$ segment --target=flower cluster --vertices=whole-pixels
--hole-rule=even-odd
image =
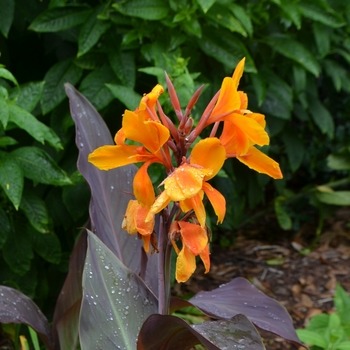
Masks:
[[[115,145],[102,146],[89,155],[89,161],[101,170],[106,170],[134,163],[144,163],[139,169],[134,177],[133,188],[135,198],[129,201],[122,227],[130,234],[139,234],[143,240],[145,252],[149,252],[150,244],[156,249],[154,226],[156,214],[161,213],[166,226],[168,242],[172,244],[178,256],[176,266],[176,278],[178,282],[184,282],[191,276],[196,267],[196,256],[201,257],[207,273],[210,267],[208,234],[206,226],[206,213],[203,201],[206,197],[211,204],[220,223],[225,218],[226,202],[222,194],[212,187],[208,181],[214,177],[222,167],[226,159],[234,157],[252,169],[278,179],[283,178],[278,164],[254,146],[269,145],[269,137],[265,130],[265,117],[261,114],[254,113],[248,110],[248,99],[246,94],[237,88],[244,69],[244,58],[238,64],[232,77],[224,78],[221,88],[208,105],[196,126],[192,125],[191,111],[198,99],[203,87],[199,88],[190,100],[183,114],[174,87],[167,76],[168,92],[178,120],[178,128],[163,111],[157,98],[165,91],[159,84],[149,93],[142,97],[139,107],[134,111],[126,110],[123,116],[122,127],[115,136]],[[154,163],[160,163],[165,167],[167,176],[160,186],[163,190],[156,197],[151,179],[148,174],[148,167]],[[202,139],[192,147],[194,142],[205,128],[212,125],[212,129],[208,138]],[[222,130],[220,137],[215,136],[221,122]],[[127,144],[126,140],[131,140],[134,144]]]

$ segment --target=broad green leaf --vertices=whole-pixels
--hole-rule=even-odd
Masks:
[[[83,297],[80,315],[80,343],[82,348],[111,349],[122,348],[128,350],[136,349],[137,335],[142,325],[147,318],[158,311],[158,303],[156,297],[146,286],[138,274],[125,267],[117,257],[99,239],[96,235],[88,230],[88,246],[83,275]]]
[[[132,89],[131,88],[120,85],[113,84],[106,84],[106,85],[113,95],[125,105],[127,109],[132,110],[134,110],[139,105],[141,98],[141,96]]]
[[[9,112],[9,120],[25,131],[42,144],[46,141],[52,146],[57,149],[62,149],[62,146],[60,140],[53,130],[42,123],[35,118],[32,114],[21,108],[15,105],[10,105]]]
[[[4,210],[0,207],[0,228],[1,226],[0,235],[0,248],[1,250],[6,241],[8,236],[11,234],[13,230],[10,224],[9,218],[8,217]]]
[[[35,230],[29,227],[28,231],[29,237],[34,251],[45,260],[53,264],[59,264],[61,260],[61,247],[60,242],[57,236],[53,233],[48,233],[42,234]]]
[[[32,112],[41,98],[43,91],[45,82],[31,82],[20,86],[20,89],[13,89],[10,95],[11,98],[15,98],[15,104],[28,112]]]
[[[24,182],[23,173],[22,169],[15,159],[10,155],[12,154],[0,150],[0,184],[5,193],[12,203],[17,210],[20,204],[23,190]]]
[[[199,5],[203,11],[205,13],[214,5],[217,0],[196,0]]]
[[[289,162],[292,172],[295,172],[300,166],[303,160],[305,150],[302,142],[297,135],[297,131],[292,128],[287,130],[286,129],[284,133],[283,134],[282,138],[284,142]]]
[[[58,186],[62,186],[71,185],[72,183],[70,179],[67,175],[56,163],[45,151],[39,148],[35,147],[22,147],[18,148],[11,153],[13,158],[16,160],[23,170],[24,175],[35,182],[53,185]]]
[[[276,197],[274,203],[274,207],[277,219],[280,226],[283,230],[290,230],[292,227],[292,221],[286,210],[283,207],[283,203],[286,199],[283,197]]]
[[[312,96],[309,100],[309,111],[315,123],[319,128],[323,134],[326,134],[332,139],[334,135],[334,123],[332,115],[330,113],[326,107],[316,98]]]
[[[81,93],[84,94],[95,107],[98,111],[99,110],[105,107],[110,103],[111,103],[114,97],[110,91],[106,86],[107,83],[115,83],[116,79],[110,66],[106,64],[102,67],[93,71],[85,77],[85,79],[81,82],[80,89]]]
[[[337,28],[344,26],[346,23],[340,14],[337,13],[330,8],[325,9],[319,6],[315,0],[304,0],[300,2],[299,1],[298,6],[302,14],[306,17],[310,19],[324,24],[330,27]]]
[[[0,97],[0,121],[4,129],[5,128],[6,128],[8,122],[9,116],[9,109],[7,100],[6,100],[2,97]]]
[[[58,7],[62,7],[69,1],[67,0],[50,0],[49,6],[47,6],[51,9],[52,8]]]
[[[127,87],[134,88],[135,84],[136,77],[136,73],[135,56],[133,51],[129,51],[125,52],[121,51],[116,51],[108,55],[109,62],[111,67],[116,75],[123,85]]]
[[[186,20],[182,22],[183,27],[186,32],[197,37],[197,38],[201,38],[202,36],[202,31],[200,22],[196,19],[192,18],[190,20]]]
[[[78,58],[75,58],[73,62],[74,62],[74,64],[83,69],[92,70],[99,68],[108,60],[106,60],[106,56],[104,53],[96,52],[91,52],[91,51],[86,54]]]
[[[350,204],[350,191],[339,191],[325,192],[317,191],[316,194],[317,199],[321,202],[324,203],[332,205],[345,206],[349,206]]]
[[[287,35],[277,34],[276,35],[268,37],[265,40],[266,43],[271,46],[274,50],[278,52],[284,56],[293,60],[298,63],[308,71],[317,77],[320,73],[320,67],[316,59],[310,51],[306,48],[299,42],[293,39]]]
[[[118,10],[121,13],[127,16],[135,17],[140,18],[147,20],[160,20],[166,17],[169,11],[169,8],[167,2],[160,0],[131,0],[121,3],[114,3],[112,6]]]
[[[305,91],[306,85],[306,72],[304,68],[299,65],[295,65],[294,63],[293,68],[293,79],[296,93],[299,94]]]
[[[19,143],[13,138],[8,136],[2,136],[4,137],[0,137],[0,147],[4,147],[14,145]]]
[[[4,259],[12,271],[20,275],[23,275],[30,270],[31,265],[31,261],[34,256],[29,238],[25,229],[19,229],[19,228],[12,231],[12,232],[8,237],[2,251]]]
[[[0,78],[2,78],[8,80],[12,82],[16,85],[18,86],[18,82],[17,81],[10,71],[5,68],[3,68],[0,64]]]
[[[257,74],[251,74],[250,77],[251,80],[253,85],[256,96],[258,102],[258,106],[260,107],[265,99],[266,93],[266,82],[261,76],[258,72]]]
[[[338,170],[350,170],[350,154],[348,151],[344,150],[345,151],[333,154],[332,154],[327,157],[327,164],[331,169]]]
[[[335,350],[350,350],[350,341],[343,341],[345,342],[338,343],[335,348]]]
[[[241,24],[226,7],[220,5],[214,4],[209,10],[206,14],[206,18],[207,18],[223,27],[228,29],[232,32],[237,32],[244,36],[244,37],[248,36],[246,31]]]
[[[282,10],[287,17],[291,20],[298,30],[301,28],[301,17],[302,17],[299,9],[297,5],[297,3],[289,1],[290,0],[283,0],[279,5]]]
[[[318,51],[321,58],[325,57],[330,51],[331,40],[332,32],[328,26],[318,22],[313,22],[312,25],[313,32]]]
[[[214,58],[218,61],[222,63],[227,67],[233,71],[235,67],[242,58],[246,57],[245,71],[252,73],[257,73],[257,71],[253,61],[246,47],[236,36],[229,32],[220,31],[220,33],[214,30],[206,29],[203,33],[202,38],[198,40],[198,44],[201,50],[206,54]]]
[[[15,6],[15,0],[0,0],[0,32],[7,38],[10,29],[14,18]]]
[[[103,5],[96,8],[87,19],[82,26],[79,33],[78,42],[78,52],[77,57],[81,56],[88,52],[99,40],[101,36],[105,33],[110,26],[110,22],[108,21],[99,19],[98,16],[104,9],[105,5]]]
[[[325,66],[325,70],[327,74],[332,80],[335,88],[338,92],[342,89],[342,85],[344,77],[348,74],[347,69],[346,69],[335,61],[329,59],[325,59],[323,62],[324,66]]]
[[[323,336],[323,335],[316,332],[304,329],[299,329],[295,331],[297,332],[297,334],[301,341],[307,344],[315,345],[320,347],[324,349],[327,349],[328,345],[326,340]]]
[[[25,191],[22,196],[22,199],[20,204],[20,208],[23,212],[32,226],[39,232],[43,234],[49,232],[48,226],[49,222],[49,218],[48,213],[46,206],[44,202],[41,198],[37,196],[32,193],[29,193]]]
[[[233,4],[229,4],[229,8],[231,11],[235,16],[242,24],[249,36],[252,36],[253,32],[253,27],[251,19],[243,7],[238,5],[239,4],[235,4],[231,3]]]
[[[56,32],[68,29],[81,24],[85,21],[87,17],[90,13],[90,9],[85,6],[67,5],[63,7],[56,7],[48,10],[39,14],[39,16],[33,21],[29,27],[29,29],[38,32]]]
[[[46,74],[44,78],[45,84],[43,94],[41,100],[41,104],[44,115],[49,112],[59,105],[65,98],[64,83],[69,82],[74,85],[79,81],[82,75],[82,69],[74,64],[71,59],[67,59],[67,60],[59,62],[52,66]]]

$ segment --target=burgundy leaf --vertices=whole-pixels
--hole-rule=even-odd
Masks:
[[[53,335],[55,343],[55,349],[67,349],[67,345],[72,349],[76,348],[78,340],[78,326],[80,303],[82,296],[82,274],[86,255],[87,243],[87,236],[85,230],[79,238],[74,248],[70,258],[68,274],[62,288],[56,304],[53,320]]]
[[[260,291],[253,285],[244,278],[239,277],[220,287],[209,292],[201,291],[187,301],[197,307],[206,314],[214,318],[225,319],[229,319],[238,314],[244,314],[253,323],[260,328],[273,333],[297,344],[303,346],[296,335],[291,318],[285,308],[275,300],[267,296]]]
[[[132,184],[134,175],[137,167],[131,165],[107,171],[101,171],[87,161],[88,155],[97,148],[104,145],[113,145],[113,140],[105,122],[88,100],[71,85],[67,83],[65,86],[70,102],[71,113],[76,125],[76,143],[79,150],[78,168],[90,186],[92,198],[90,204],[90,216],[92,224],[92,230],[121,261],[127,267],[139,274],[141,270],[141,260],[142,240],[137,239],[137,235],[129,236],[126,231],[122,230],[121,225],[128,202],[132,198]],[[158,291],[158,265],[157,254],[148,257],[147,264],[145,271],[145,281],[149,288],[157,295]]]
[[[137,350],[188,350],[197,344],[202,344],[209,350],[221,350],[214,345],[203,336],[196,331],[181,318],[169,315],[154,314],[149,317],[142,326],[137,343]]]
[[[46,318],[35,303],[28,297],[19,291],[9,287],[4,286],[0,286],[0,323],[8,324],[6,323],[26,324],[33,328],[38,334],[44,343],[49,349],[53,349],[53,344],[50,327]]]

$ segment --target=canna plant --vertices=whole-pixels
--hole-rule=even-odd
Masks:
[[[265,349],[255,326],[278,335],[301,346],[287,312],[279,303],[266,296],[245,279],[239,277],[212,291],[202,291],[188,300],[170,297],[172,251],[176,254],[175,280],[180,283],[188,280],[195,270],[198,256],[204,265],[206,274],[210,269],[210,232],[206,224],[205,202],[210,202],[220,224],[226,214],[226,199],[209,182],[219,172],[227,158],[235,158],[252,169],[276,179],[282,178],[279,164],[256,147],[269,144],[269,137],[265,129],[265,116],[248,110],[248,97],[237,88],[244,69],[244,58],[237,66],[232,77],[224,78],[221,88],[211,100],[196,126],[190,114],[200,96],[203,86],[196,91],[183,112],[170,78],[166,76],[167,87],[177,123],[165,114],[159,101],[164,88],[158,84],[150,93],[144,95],[135,111],[126,110],[123,116],[122,127],[116,134],[113,141],[105,124],[88,100],[67,83],[66,92],[70,101],[71,113],[76,125],[76,143],[79,149],[78,168],[90,186],[91,192],[89,229],[81,235],[71,256],[69,272],[57,303],[51,332],[44,317],[22,294],[8,287],[2,287],[3,304],[0,309],[0,321],[7,323],[26,323],[36,330],[49,349],[75,349],[79,344],[82,349],[190,349],[199,344],[208,349],[224,349],[242,347],[253,349]],[[212,320],[192,326],[171,313],[187,306],[195,306]],[[164,180],[155,188],[147,169],[156,163],[161,164],[165,171]],[[11,303],[16,297],[16,305],[26,302],[26,306],[11,311]],[[25,314],[31,309],[30,319]],[[138,169],[133,163],[142,163]]]

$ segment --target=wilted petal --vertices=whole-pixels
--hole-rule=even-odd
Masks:
[[[145,220],[147,221],[151,220],[152,217],[154,217],[154,215],[158,213],[162,210],[170,203],[171,199],[168,195],[166,191],[163,191],[156,199],[152,206],[151,207],[149,212]]]
[[[282,179],[283,177],[278,163],[254,147],[250,147],[246,156],[237,156],[238,161],[239,160],[250,168],[257,171],[257,172],[266,174],[270,176],[275,179]]]
[[[196,269],[196,262],[195,257],[189,249],[185,246],[184,246],[182,250],[180,252],[177,258],[176,263],[176,279],[178,283],[187,281]]]
[[[137,232],[136,223],[134,219],[136,216],[139,205],[138,201],[136,200],[130,200],[127,207],[122,224],[122,229],[126,230],[129,234],[136,234]]]
[[[203,185],[203,190],[207,196],[218,218],[217,223],[222,223],[224,219],[226,211],[226,202],[225,198],[220,192],[213,188],[210,184],[205,182]]]
[[[206,181],[214,177],[219,171],[222,167],[226,158],[226,153],[225,149],[218,138],[205,138],[197,143],[194,147],[191,153],[190,163],[194,165],[199,165],[205,168],[213,170],[212,174],[204,177],[205,182]]]
[[[183,244],[195,255],[199,255],[203,251],[207,245],[208,241],[208,237],[205,229],[198,225],[187,222],[182,221],[178,221],[180,229]]]
[[[145,206],[149,208],[151,207],[155,200],[155,197],[153,185],[147,171],[150,164],[150,162],[146,162],[146,163],[142,165],[135,175],[133,182],[133,188],[134,194],[138,201]]]
[[[210,269],[210,259],[209,244],[207,244],[207,245],[204,249],[199,255],[204,265],[205,269],[205,273],[208,273]]]

